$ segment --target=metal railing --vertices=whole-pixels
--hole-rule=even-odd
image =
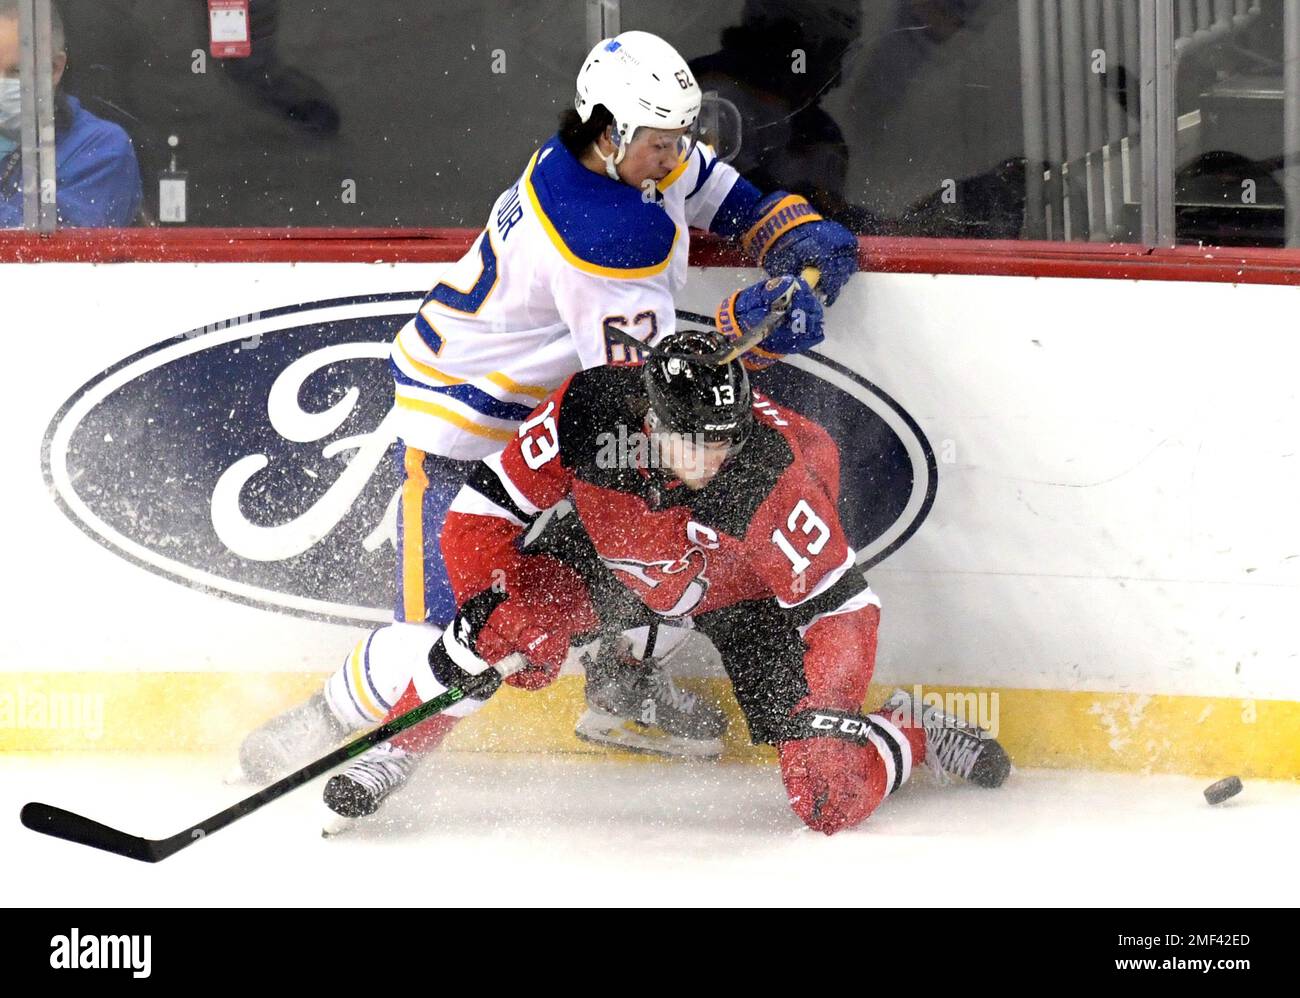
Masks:
[[[20,72],[22,108],[21,127],[21,148],[24,227],[44,233],[54,232],[57,221],[57,196],[53,81],[50,69],[53,62],[52,20],[49,0],[19,0]]]
[[[1260,15],[1259,0],[1019,0],[1021,69],[1025,152],[1027,162],[1026,237],[1062,240],[1140,239],[1149,246],[1173,245],[1176,118],[1175,83],[1179,58],[1245,29]],[[1300,114],[1296,109],[1296,59],[1287,56],[1287,150],[1298,148],[1292,137],[1300,136]],[[1298,0],[1286,0],[1288,52],[1297,45]],[[1293,211],[1288,211],[1288,227],[1295,224]],[[1289,171],[1289,185],[1300,183]]]
[[[1283,130],[1285,217],[1286,246],[1300,246],[1300,0],[1286,0],[1283,10],[1284,52],[1283,87]]]

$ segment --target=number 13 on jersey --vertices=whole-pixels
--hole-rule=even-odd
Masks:
[[[527,466],[533,470],[537,470],[559,454],[558,431],[555,418],[552,414],[554,409],[554,401],[549,401],[543,410],[520,425],[518,432],[521,439],[520,448],[521,454]],[[536,433],[532,433],[536,429],[540,430]]]
[[[807,501],[800,499],[787,518],[786,529],[794,538],[794,543],[780,528],[773,531],[771,539],[791,562],[793,575],[802,574],[811,564],[811,558],[803,556],[796,548],[796,543],[803,547],[807,554],[814,557],[822,551],[831,534],[830,528],[814,511]]]

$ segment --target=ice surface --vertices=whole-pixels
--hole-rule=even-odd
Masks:
[[[3,896],[9,906],[254,905],[401,906],[497,904],[686,905],[700,904],[915,905],[1276,905],[1293,903],[1300,889],[1293,833],[1300,824],[1300,784],[1247,780],[1244,793],[1217,808],[1204,803],[1205,778],[1019,771],[1001,791],[937,784],[924,772],[860,827],[829,838],[804,830],[787,806],[775,767],[744,764],[674,764],[610,758],[450,753],[433,756],[402,795],[389,801],[383,821],[322,840],[319,780],[154,867],[34,834],[18,824],[18,810],[27,800],[42,800],[150,838],[173,834],[252,791],[220,783],[230,759],[206,756],[0,755],[0,804],[8,816],[0,825],[0,853],[6,857]]]

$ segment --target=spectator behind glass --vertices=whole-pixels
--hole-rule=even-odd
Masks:
[[[739,23],[723,29],[720,51],[690,61],[702,89],[717,92],[737,105],[742,121],[742,146],[732,165],[761,190],[781,189],[804,195],[820,213],[859,234],[1000,238],[1018,238],[1024,223],[1025,169],[1024,157],[1007,158],[990,170],[956,180],[955,200],[945,185],[896,214],[886,214],[858,202],[846,188],[850,148],[838,123],[821,105],[827,94],[842,84],[861,43],[863,5],[855,0],[745,0]],[[894,110],[910,87],[950,56],[943,45],[985,29],[974,17],[986,6],[984,0],[893,0],[893,24],[866,48],[870,106]],[[928,119],[912,117],[888,130],[876,121],[876,133],[882,141],[924,143]],[[864,101],[859,94],[850,104],[855,113],[874,114],[859,110]],[[887,187],[880,192],[893,199]]]
[[[62,20],[57,9],[52,8],[55,100],[57,203],[58,224],[67,227],[121,227],[133,224],[139,215],[142,201],[142,184],[137,160],[130,138],[120,126],[100,119],[84,109],[76,98],[63,94],[58,88],[67,64]],[[0,229],[22,226],[23,203],[20,143],[21,113],[19,76],[20,34],[17,0],[0,0]]]
[[[739,23],[723,30],[720,51],[690,61],[702,90],[715,91],[738,107],[742,120],[742,146],[732,165],[760,190],[783,190],[804,195],[820,213],[859,233],[873,234],[883,230],[883,222],[866,209],[846,200],[844,189],[850,151],[838,123],[820,106],[825,94],[841,84],[845,58],[859,35],[861,19],[858,0],[746,0]],[[798,52],[802,64],[792,62]]]

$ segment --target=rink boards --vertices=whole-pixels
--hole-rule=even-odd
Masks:
[[[1300,776],[1300,676],[1295,608],[1300,576],[1300,418],[1295,383],[1300,351],[1291,323],[1299,291],[1286,287],[1088,279],[868,274],[857,277],[831,312],[826,344],[778,385],[831,423],[845,457],[845,513],[884,610],[875,696],[892,684],[976,693],[1020,765]],[[439,265],[289,264],[1,265],[10,378],[2,402],[14,460],[7,496],[9,644],[0,672],[0,748],[227,749],[247,727],[299,695],[348,652],[367,621],[383,621],[392,472],[385,459],[383,345],[439,271]],[[580,750],[570,731],[581,701],[580,680],[568,675],[546,694],[504,696],[453,736],[458,747],[533,751]],[[706,313],[753,272],[696,270],[681,307]],[[704,682],[723,682],[705,653],[685,666]],[[733,755],[759,758],[736,723]]]

